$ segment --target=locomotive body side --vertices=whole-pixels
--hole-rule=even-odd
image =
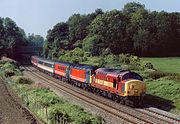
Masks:
[[[100,69],[97,69],[95,74],[93,77],[93,81],[91,85],[96,88],[100,89],[105,94],[109,94],[119,98],[117,99],[123,102],[127,105],[134,106],[141,104],[143,97],[146,91],[146,89],[145,85],[142,80],[142,77],[136,73],[128,71],[124,71],[102,68],[98,68]]]

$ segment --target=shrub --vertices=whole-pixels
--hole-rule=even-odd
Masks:
[[[57,104],[55,105],[51,107],[50,106],[49,115],[48,117],[51,123],[51,124],[55,124],[56,120],[56,116],[60,117],[67,121],[67,122],[71,122],[71,120],[68,114],[61,106],[61,104]]]
[[[11,70],[5,70],[5,71],[4,73],[5,77],[10,77],[15,75],[15,72]]]
[[[149,62],[144,62],[146,63],[143,63],[142,67],[143,65],[143,69],[154,69],[153,64]]]
[[[149,77],[153,79],[158,79],[162,77],[164,77],[168,75],[169,74],[164,72],[158,71],[151,71],[153,72],[149,72],[148,78]]]
[[[15,78],[15,83],[22,84],[32,84],[33,82],[31,79],[23,77],[24,76],[19,76]]]
[[[4,69],[16,70],[14,69],[17,68],[15,65],[10,63],[11,62],[6,62],[3,66]]]
[[[69,122],[73,123],[74,124],[102,124],[106,122],[102,119],[102,118],[98,116],[94,117],[90,114],[84,111],[84,109],[76,105],[73,105],[66,102],[66,103],[61,104],[57,104],[55,105],[50,107],[49,112],[50,110],[50,115],[49,115],[51,122],[55,122],[55,115],[58,115],[58,113],[61,117]]]
[[[169,80],[180,81],[180,74],[168,74],[170,75],[165,78],[165,79]]]
[[[120,58],[119,61],[124,64],[130,64],[130,60],[128,55],[126,54],[120,54],[119,57]]]

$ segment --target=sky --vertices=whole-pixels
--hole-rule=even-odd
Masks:
[[[9,17],[15,21],[17,25],[23,29],[25,29],[24,30],[26,34],[31,33],[37,34],[42,36],[45,38],[48,30],[53,28],[53,26],[59,22],[66,21],[67,21],[70,16],[75,13],[86,14],[90,13],[95,11],[95,9],[100,8],[104,11],[116,9],[121,10],[125,4],[129,2],[134,2],[131,0],[0,0],[0,17]],[[136,2],[140,2],[140,3],[145,5],[147,10],[156,11],[161,11],[163,10],[169,12],[180,12],[180,0],[133,0]]]

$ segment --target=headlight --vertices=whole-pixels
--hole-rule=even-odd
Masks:
[[[138,90],[135,90],[135,93],[138,93]]]

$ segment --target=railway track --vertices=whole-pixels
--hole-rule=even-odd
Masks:
[[[174,124],[180,124],[180,118],[178,117],[171,116],[161,112],[156,111],[158,110],[153,110],[150,108],[145,108],[143,109],[136,109],[136,110],[146,114],[149,114],[151,116],[157,116],[158,118],[166,120]]]
[[[118,104],[112,103],[112,101],[106,99],[106,100],[101,99],[103,98],[96,98],[100,96],[93,95],[95,94],[90,93],[78,88],[58,80],[36,70],[35,68],[31,67],[25,67],[25,69],[35,76],[36,76],[45,81],[50,85],[62,91],[62,90],[69,94],[70,95],[79,99],[81,99],[86,102],[92,104],[92,105],[102,109],[111,114],[124,120],[129,123],[142,123],[155,124],[153,123],[163,124],[168,123],[166,124],[173,123],[178,123],[178,121],[172,120],[165,118],[160,117],[156,115],[148,113],[147,111],[142,111],[142,109],[136,110],[132,108]],[[144,108],[143,110],[145,110]],[[59,85],[60,84],[62,85]]]

